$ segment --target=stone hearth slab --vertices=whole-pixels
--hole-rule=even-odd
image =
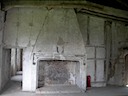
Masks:
[[[37,89],[36,92],[38,94],[54,94],[67,93],[80,93],[84,91],[82,90],[77,86],[75,85],[55,85],[53,86],[45,86]]]

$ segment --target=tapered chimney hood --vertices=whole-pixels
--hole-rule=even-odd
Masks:
[[[53,9],[47,12],[41,32],[37,35],[40,35],[38,36],[34,50],[34,52],[40,52],[54,54],[59,53],[57,54],[78,55],[84,55],[85,53],[85,49],[83,40],[79,27],[77,20],[76,14],[74,10],[72,9]]]

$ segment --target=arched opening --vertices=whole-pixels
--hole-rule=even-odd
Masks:
[[[125,84],[128,88],[128,53],[125,57]]]

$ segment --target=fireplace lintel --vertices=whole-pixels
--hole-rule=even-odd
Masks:
[[[38,61],[43,60],[70,60],[68,61],[72,60],[70,61],[75,61],[84,62],[82,63],[86,64],[85,60],[86,62],[86,55],[68,55],[62,54],[64,55],[60,54],[50,54],[38,53],[34,53],[33,58],[33,63],[35,63],[35,65]]]

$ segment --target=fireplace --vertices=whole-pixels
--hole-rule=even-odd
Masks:
[[[79,81],[80,73],[80,65],[78,61],[61,60],[60,60],[41,60],[39,61],[38,76],[38,87],[48,86],[57,85],[79,85],[80,81],[79,83],[80,79]]]
[[[31,91],[35,92],[37,88],[45,86],[58,85],[76,85],[81,88],[81,89],[86,90],[86,53],[85,45],[79,26],[76,14],[74,10],[75,9],[67,9],[59,8],[61,9],[44,10],[44,9],[38,13],[43,12],[40,14],[47,14],[46,18],[41,16],[45,16],[43,15],[40,16],[42,21],[43,17],[44,18],[43,25],[41,28],[40,32],[36,31],[33,33],[37,35],[37,37],[31,37],[33,38],[32,42],[32,46],[28,47],[24,49],[24,54],[23,59],[24,57],[23,64],[24,64],[23,69],[23,90],[26,91]],[[38,10],[39,9],[35,10],[38,11]],[[38,73],[42,72],[41,73],[41,74]]]
[[[49,54],[46,55],[42,53],[34,53],[33,62],[33,64],[37,65],[36,68],[37,66],[36,75],[35,73],[36,79],[35,77],[36,83],[36,88],[42,87],[45,86],[62,85],[76,85],[80,88],[84,90],[86,90],[86,62],[84,54],[83,56],[80,56],[62,55],[58,54],[50,55],[51,54],[47,55]]]

